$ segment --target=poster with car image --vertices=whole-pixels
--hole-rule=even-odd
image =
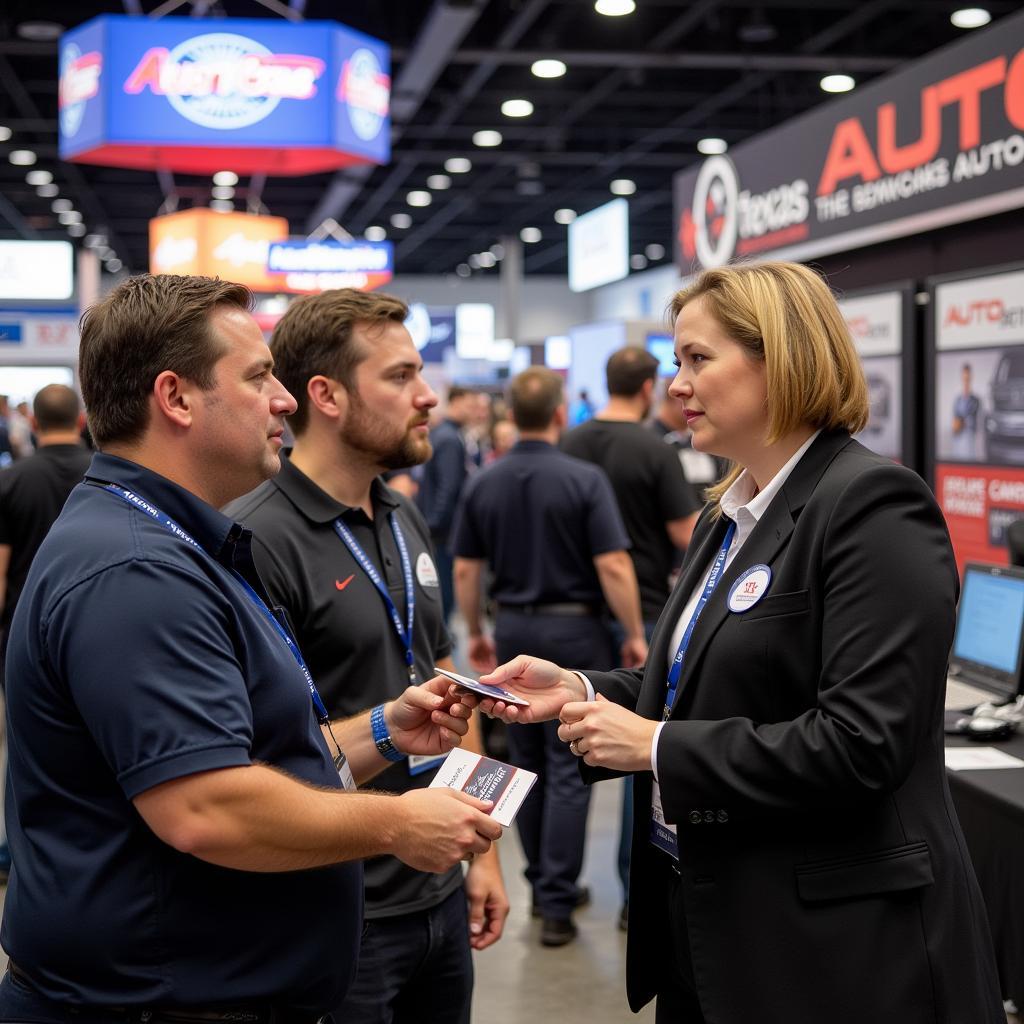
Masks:
[[[1016,270],[935,284],[933,305],[934,375],[933,439],[936,493],[947,520],[959,563],[971,560],[1007,562],[1006,530],[1011,522],[1024,517],[1024,272]]]
[[[905,461],[903,421],[903,365],[905,292],[898,290],[840,298],[839,305],[861,360],[868,388],[870,414],[867,426],[858,436],[859,441],[877,453],[899,461]]]

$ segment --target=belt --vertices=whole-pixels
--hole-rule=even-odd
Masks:
[[[322,1015],[314,1012],[269,1004],[226,1006],[105,1006],[84,1005],[79,1008],[55,1003],[70,1021],[96,1021],[106,1014],[111,1014],[121,1024],[210,1024],[214,1022],[234,1022],[238,1024],[319,1024]],[[43,995],[30,976],[10,960],[7,967],[13,979],[39,996]]]
[[[602,605],[584,602],[556,602],[518,605],[499,603],[498,607],[500,611],[508,611],[528,615],[542,615],[592,617],[599,616],[602,612]]]

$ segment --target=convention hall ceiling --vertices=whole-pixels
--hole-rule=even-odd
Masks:
[[[241,178],[234,197],[238,209],[257,208],[288,218],[294,234],[308,234],[329,217],[357,236],[369,226],[383,227],[395,245],[399,273],[452,273],[471,256],[530,226],[540,239],[523,246],[526,273],[565,274],[567,227],[555,219],[556,210],[588,211],[611,198],[610,183],[624,178],[636,184],[630,199],[631,250],[638,268],[672,259],[672,176],[700,158],[699,140],[718,137],[731,146],[832,98],[818,85],[824,74],[847,72],[860,85],[965,35],[949,21],[956,4],[940,0],[636,0],[636,11],[621,18],[597,14],[593,0],[262,0],[6,0],[0,7],[0,123],[13,133],[0,147],[0,237],[67,238],[50,203],[25,181],[27,167],[10,165],[6,155],[17,148],[37,153],[36,169],[51,170],[60,192],[80,210],[89,233],[103,233],[126,267],[139,272],[147,267],[147,221],[159,211],[209,203],[211,178],[68,164],[57,161],[57,41],[52,35],[101,13],[338,20],[387,41],[392,48],[392,161],[386,166],[352,168],[300,178]],[[452,157],[469,159],[471,171],[448,174],[449,187],[428,187]],[[560,78],[536,78],[530,67],[539,59],[563,61],[566,71]],[[507,99],[527,99],[534,107],[531,116],[511,119],[500,111]],[[1018,10],[1018,0],[991,0],[986,5],[995,20]],[[473,144],[473,135],[482,130],[499,130],[502,144],[487,149]],[[411,208],[406,198],[413,189],[430,192],[430,206]]]

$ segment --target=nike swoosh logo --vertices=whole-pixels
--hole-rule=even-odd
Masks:
[[[354,577],[354,573],[347,578],[343,581],[336,580],[335,583],[336,589],[339,591],[343,591],[347,587]]]

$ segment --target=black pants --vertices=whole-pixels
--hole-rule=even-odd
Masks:
[[[667,900],[670,910],[672,954],[667,975],[662,981],[657,994],[655,1024],[705,1024],[705,1019],[697,997],[686,925],[686,918],[682,890],[678,875],[666,868],[666,873],[669,874]]]

